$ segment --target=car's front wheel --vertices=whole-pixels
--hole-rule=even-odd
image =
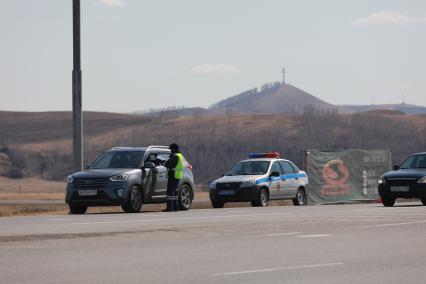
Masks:
[[[266,190],[265,189],[261,189],[258,196],[257,200],[251,202],[252,206],[255,207],[264,207],[268,205],[268,194]]]
[[[307,204],[306,194],[304,189],[300,188],[299,188],[296,194],[296,198],[295,198],[292,200],[294,205],[297,206],[303,206]]]
[[[137,186],[133,186],[131,190],[129,191],[127,199],[124,205],[122,205],[122,208],[125,212],[130,213],[136,213],[140,211],[142,207],[143,200],[142,193],[141,189]]]
[[[77,205],[69,205],[70,210],[70,214],[82,214],[86,213],[87,210],[87,206]]]
[[[180,189],[179,192],[179,196],[178,200],[179,204],[179,209],[182,210],[188,210],[191,208],[193,197],[193,195],[191,187],[187,184],[183,184]]]
[[[224,206],[224,202],[218,201],[211,201],[213,209],[214,208],[223,208]]]
[[[382,197],[382,204],[386,207],[392,207],[395,203],[395,198],[389,197]]]

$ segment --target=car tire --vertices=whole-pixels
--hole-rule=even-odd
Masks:
[[[88,207],[87,206],[77,205],[69,205],[70,212],[68,213],[73,214],[85,214],[87,210]]]
[[[395,198],[389,197],[382,197],[382,204],[386,207],[392,207],[395,203]]]
[[[255,207],[264,207],[268,205],[268,200],[269,200],[267,191],[265,190],[267,189],[262,189],[259,191],[258,198],[256,200],[251,202],[252,206]]]
[[[180,188],[178,198],[179,210],[189,210],[191,207],[192,206],[193,194],[192,188],[187,184],[183,184]]]
[[[421,201],[424,206],[426,206],[426,198],[422,198]]]
[[[223,208],[224,206],[224,202],[220,201],[211,201],[213,209],[214,208]]]
[[[294,206],[303,206],[307,204],[306,193],[304,189],[303,188],[299,188],[297,191],[296,196],[292,201]]]
[[[124,205],[122,205],[122,209],[127,213],[136,213],[141,211],[143,201],[143,197],[141,189],[137,186],[133,186],[129,192],[126,201]]]

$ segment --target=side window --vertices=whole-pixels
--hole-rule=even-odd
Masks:
[[[292,163],[290,161],[290,164],[292,167],[295,173],[299,173],[300,171],[298,167]]]
[[[271,169],[271,173],[273,172],[277,172],[281,175],[283,174],[282,171],[281,167],[278,161],[277,161],[273,163]]]
[[[281,166],[283,167],[285,175],[286,174],[294,174],[295,172],[294,168],[291,166],[289,162],[284,161],[280,161]]]
[[[146,160],[146,161],[151,162],[155,162],[158,154],[157,152],[150,152],[147,157]]]

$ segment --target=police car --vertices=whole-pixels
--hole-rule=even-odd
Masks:
[[[306,191],[306,187],[308,183],[308,177],[306,173],[298,169],[290,160],[280,159],[280,154],[275,151],[270,153],[255,153],[249,154],[249,159],[241,161],[235,164],[228,174],[212,182],[209,187],[209,192],[211,203],[214,208],[222,208],[226,202],[251,202],[252,206],[267,206],[269,200],[293,199],[293,205],[300,206],[307,204]]]

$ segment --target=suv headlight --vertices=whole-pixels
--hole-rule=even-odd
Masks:
[[[72,183],[73,182],[73,178],[70,174],[67,178],[67,183]]]
[[[424,183],[422,184],[426,183],[426,176],[423,177],[418,180],[418,183]]]
[[[215,181],[213,182],[209,185],[210,190],[211,189],[216,189],[216,186],[217,182]]]
[[[386,183],[386,181],[384,177],[380,177],[378,180],[378,184],[382,184]]]
[[[118,182],[125,181],[127,179],[128,175],[127,173],[125,173],[111,177],[110,178],[111,181]]]
[[[255,181],[251,180],[249,181],[245,181],[239,186],[242,187],[247,187],[254,186],[256,184]]]

